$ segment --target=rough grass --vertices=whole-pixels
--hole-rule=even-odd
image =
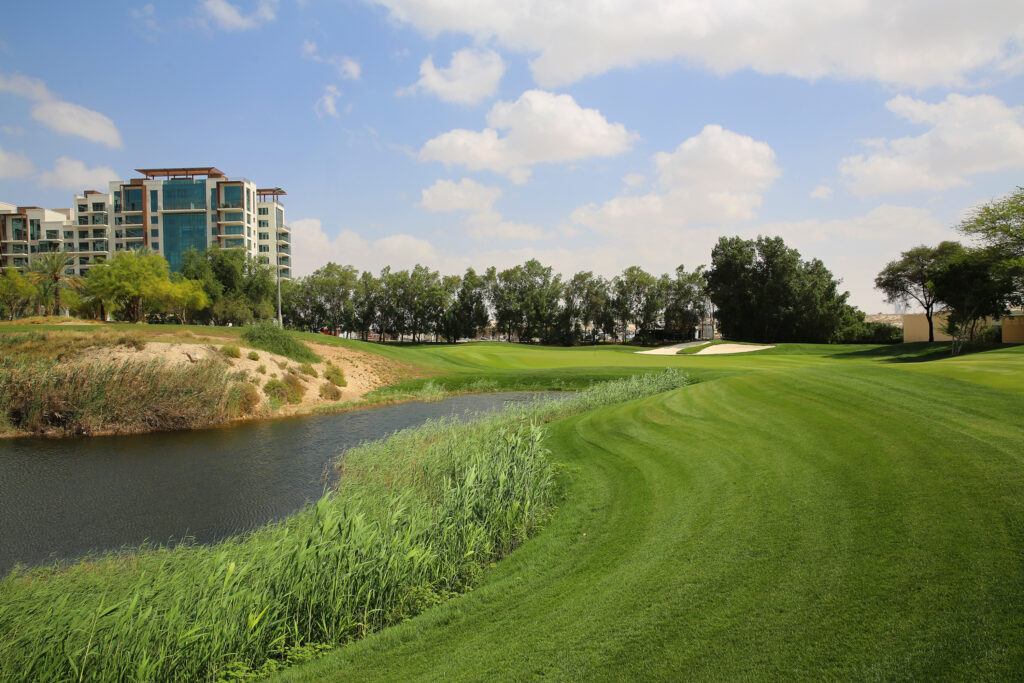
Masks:
[[[159,361],[108,363],[67,363],[52,361],[32,361],[0,358],[0,417],[10,428],[44,434],[83,434],[133,432],[166,429],[188,429],[216,424],[250,412],[254,407],[246,383],[219,363],[209,361],[184,365],[167,364]]]
[[[342,393],[338,387],[330,382],[325,382],[321,384],[319,391],[319,396],[324,399],[334,401],[340,400]]]
[[[254,351],[249,351],[247,355],[248,360],[257,361],[259,360],[259,354]]]
[[[324,378],[337,387],[343,387],[348,386],[343,371],[339,367],[332,365],[328,365],[324,371]]]
[[[305,375],[310,376],[314,378],[318,378],[319,376],[315,368],[314,369],[310,363],[303,363],[298,367],[299,372]]]
[[[307,363],[320,362],[321,358],[300,341],[292,334],[272,324],[263,323],[245,327],[241,333],[241,339],[249,346],[286,357],[300,363]]]
[[[547,520],[555,499],[554,473],[545,444],[545,422],[607,402],[624,400],[684,385],[686,378],[678,372],[599,387],[565,401],[540,402],[467,424],[441,420],[350,451],[342,461],[342,487],[316,505],[282,523],[214,546],[147,550],[65,568],[15,572],[0,584],[0,655],[5,678],[12,680],[211,680],[272,672],[284,663],[309,656],[326,647],[354,640],[406,619],[474,586],[490,563],[517,548]]]
[[[241,353],[240,349],[237,345],[232,344],[228,345],[221,346],[220,352],[226,357],[231,358],[241,358]]]
[[[98,329],[90,332],[72,331],[41,331],[13,332],[0,334],[0,355],[10,358],[17,357],[26,360],[67,360],[76,358],[88,349],[125,346],[138,350],[145,348],[146,341],[140,334],[129,331]]]

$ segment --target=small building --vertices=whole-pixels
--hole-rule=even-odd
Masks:
[[[1024,311],[1013,311],[1007,316],[998,321],[1001,328],[1001,343],[1024,343]],[[922,314],[903,314],[903,342],[928,342],[928,325],[926,316]],[[933,313],[934,337],[935,342],[951,341],[952,337],[944,331],[947,319],[947,315],[943,312]],[[986,320],[984,328],[997,323],[993,320]]]

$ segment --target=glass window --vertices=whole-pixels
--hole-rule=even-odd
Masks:
[[[205,189],[205,181],[185,179],[173,179],[163,182],[163,210],[206,210]]]
[[[243,226],[239,225],[229,225],[225,226],[223,234],[228,235],[243,235]]]
[[[118,216],[116,217],[115,218],[115,225],[122,225],[123,221],[123,217]]]
[[[121,191],[114,191],[114,211],[119,213],[122,209],[121,200]]]
[[[157,242],[152,242],[151,244],[151,248],[155,251],[159,251],[160,247],[159,243]]]
[[[258,250],[259,252],[264,253],[268,253],[269,251],[269,245],[259,245]]]
[[[159,230],[157,229],[153,229],[150,231],[151,237],[156,238],[160,237],[159,236]]]
[[[258,239],[261,240],[269,240],[269,232],[262,232],[258,233]]]
[[[129,188],[125,190],[125,194],[124,211],[140,211],[143,209],[142,204],[142,188]]]
[[[79,216],[78,219],[78,224],[81,225],[87,225],[89,224],[89,220],[88,216]]]
[[[283,210],[279,207],[275,207],[276,211],[275,210],[276,216],[276,224],[279,228],[284,225]]]
[[[78,204],[77,207],[78,212],[83,213],[81,212],[86,212],[88,209],[87,204]]]
[[[205,250],[207,245],[206,228],[206,213],[183,213],[181,214],[165,214],[164,218],[162,242],[167,245],[163,251],[172,271],[180,271],[184,253],[191,248],[201,251]],[[165,196],[165,207],[167,201]]]
[[[261,228],[265,228],[269,227],[269,221],[265,220],[259,220],[258,223],[258,227]],[[265,238],[260,238],[263,239],[267,239]]]
[[[124,221],[126,225],[143,225],[143,217],[140,213],[139,215],[132,215],[126,216]]]
[[[154,212],[159,210],[158,195],[158,191],[154,189],[150,190],[150,204],[149,209]]]
[[[242,185],[224,185],[222,191],[223,202],[220,207],[227,208],[242,208],[243,204]]]
[[[63,233],[63,237],[65,240],[69,240],[74,238],[74,231],[64,231]]]
[[[234,221],[241,222],[243,216],[242,212],[228,212],[223,215],[222,221]]]
[[[151,222],[154,226],[159,224],[159,215],[153,215],[152,218]]]
[[[258,210],[258,214],[261,215],[268,215],[269,211],[268,207],[259,207]]]
[[[78,237],[81,239],[87,238],[89,233],[87,232],[89,231],[78,231]]]
[[[92,202],[92,211],[105,211],[105,202]]]

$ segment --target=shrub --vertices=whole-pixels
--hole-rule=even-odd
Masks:
[[[266,367],[263,363],[256,368],[256,372],[260,374],[266,374]]]
[[[284,403],[297,404],[301,402],[306,390],[302,382],[296,377],[292,375],[285,375],[283,379],[271,379],[264,386],[263,390],[266,395],[279,403]]]
[[[298,362],[318,362],[322,359],[314,353],[305,345],[286,331],[270,323],[259,323],[243,328],[241,338],[251,346],[272,353],[284,356]]]
[[[240,348],[236,345],[223,345],[220,350],[223,355],[230,358],[240,358],[241,356]]]
[[[306,391],[306,387],[304,383],[298,376],[292,374],[288,374],[283,377],[283,381],[288,390],[288,401],[295,404],[301,403]]]
[[[322,399],[336,401],[340,399],[342,394],[340,389],[329,381],[323,383],[320,387],[319,394]]]
[[[310,363],[302,363],[299,368],[299,372],[306,375],[314,378],[318,378],[319,376],[317,372]]]
[[[237,414],[244,415],[252,414],[262,401],[258,389],[251,383],[247,382],[237,384],[233,389],[232,400],[237,409]]]
[[[336,386],[341,387],[348,386],[343,372],[339,367],[332,365],[328,365],[324,371],[324,378]]]
[[[289,365],[287,361],[276,361],[277,364],[280,369],[283,370],[287,369]]]
[[[257,361],[259,360],[259,355],[254,351],[249,351],[247,355],[248,360]]]

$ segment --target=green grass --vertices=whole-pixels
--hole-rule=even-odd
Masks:
[[[568,468],[566,499],[546,530],[492,570],[478,589],[419,617],[285,673],[283,680],[475,680],[544,677],[555,680],[820,679],[1007,679],[1024,669],[1024,397],[992,385],[1024,382],[1024,353],[1018,348],[929,363],[897,363],[836,354],[832,347],[764,357],[761,368],[554,423],[549,444],[555,460]],[[975,376],[983,366],[999,380]]]
[[[246,345],[272,353],[284,356],[297,362],[304,363],[318,362],[322,359],[304,344],[297,340],[295,335],[279,328],[269,322],[243,327],[239,337]]]

